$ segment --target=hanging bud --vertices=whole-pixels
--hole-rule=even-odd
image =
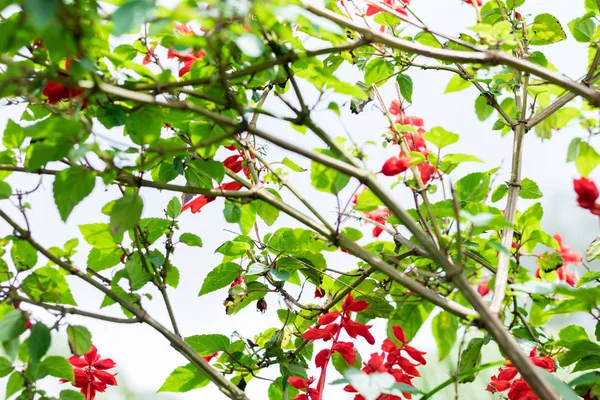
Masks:
[[[267,303],[265,299],[263,298],[257,301],[257,311],[259,311],[264,314],[266,312],[267,308]]]

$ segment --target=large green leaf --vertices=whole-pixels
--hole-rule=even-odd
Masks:
[[[89,172],[83,167],[78,166],[74,166],[63,170],[56,174],[53,187],[54,199],[62,220],[66,221],[74,207],[78,204],[93,191],[95,184],[95,178],[93,174]]]
[[[74,381],[74,377],[73,368],[71,364],[64,357],[56,356],[49,356],[44,359],[40,365],[46,368],[48,374],[54,377],[59,378],[65,379],[69,381]]]
[[[169,376],[163,384],[158,390],[158,392],[176,392],[181,393],[204,387],[210,383],[210,380],[195,367],[191,364],[187,364],[186,366],[177,367]]]
[[[331,168],[314,161],[311,161],[311,181],[314,188],[320,191],[334,194],[338,194],[348,183],[350,179],[349,176],[340,172],[335,169]],[[332,157],[336,157],[333,151],[317,149],[316,152]]]
[[[209,334],[205,335],[196,335],[189,337],[185,338],[185,342],[191,346],[196,351],[203,356],[207,356],[215,353],[221,351],[227,351],[230,345],[230,340],[225,335],[215,334]]]
[[[91,338],[91,334],[87,328],[83,326],[74,325],[70,325],[67,327],[67,331],[69,346],[72,353],[79,356],[83,355],[89,352],[91,348],[92,344]]]
[[[73,297],[68,284],[63,274],[58,270],[49,266],[39,268],[24,279],[22,283],[22,290],[26,293],[33,299],[38,301],[62,304],[77,305]]]
[[[432,323],[432,327],[434,338],[437,344],[439,359],[442,360],[448,356],[453,346],[456,341],[458,328],[458,318],[448,312],[444,311],[434,317]]]
[[[536,16],[532,25],[529,27],[530,31],[529,37],[533,45],[545,45],[555,43],[566,39],[566,35],[557,18],[550,14],[545,13]]]
[[[143,207],[143,199],[137,194],[126,194],[116,201],[110,215],[110,224],[109,229],[111,234],[114,236],[120,235],[132,228],[140,221]]]
[[[28,352],[30,361],[35,364],[35,363],[39,362],[49,349],[51,341],[51,337],[50,330],[43,323],[39,322],[31,326],[31,332],[29,337],[27,341],[28,345]]]
[[[210,272],[209,272],[204,281],[201,289],[198,295],[199,296],[215,291],[228,285],[234,281],[241,273],[241,267],[237,264],[228,262],[219,265]]]

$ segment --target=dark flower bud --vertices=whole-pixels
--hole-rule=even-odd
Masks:
[[[263,298],[257,302],[257,310],[261,312],[261,313],[265,313],[265,312],[267,309],[267,303],[265,299]]]

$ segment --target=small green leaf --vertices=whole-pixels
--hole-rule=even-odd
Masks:
[[[143,206],[143,199],[137,194],[126,194],[116,201],[110,216],[110,231],[113,236],[119,235],[134,227],[139,221],[141,217]]]
[[[587,43],[591,41],[593,37],[596,30],[596,25],[594,21],[591,17],[595,14],[590,13],[581,18],[577,18],[571,21],[568,25],[571,32],[574,38],[579,42]]]
[[[11,186],[7,183],[3,181],[0,181],[0,200],[9,198],[12,194],[12,190]]]
[[[557,18],[550,14],[545,13],[536,16],[533,23],[529,28],[531,32],[530,37],[532,44],[537,45],[545,45],[555,43],[566,39],[566,35]]]
[[[589,145],[585,142],[580,142],[579,152],[575,160],[575,165],[578,171],[582,176],[587,177],[600,163],[600,155],[596,152],[594,148]]]
[[[6,388],[6,394],[5,392],[6,399],[10,398],[13,395],[24,388],[25,382],[23,376],[19,373],[15,371],[10,376],[7,383]]]
[[[475,110],[479,120],[484,121],[492,115],[494,111],[494,108],[488,104],[488,100],[483,94],[477,97],[475,104]]]
[[[24,332],[25,328],[25,320],[21,311],[19,310],[12,310],[5,314],[3,318],[0,321],[0,342],[6,342],[16,338]]]
[[[492,194],[491,200],[492,202],[496,202],[500,200],[507,195],[508,191],[508,186],[505,184],[500,184],[494,191]]]
[[[72,353],[76,355],[81,356],[89,352],[91,348],[92,344],[91,338],[91,334],[87,328],[83,326],[69,325],[67,328],[68,340],[70,349]]]
[[[153,0],[132,0],[127,2],[120,7],[112,14],[111,19],[115,25],[114,34],[118,36],[132,31],[136,28],[140,28],[143,23],[147,22],[155,11],[156,7]]]
[[[404,74],[400,74],[396,76],[396,80],[400,89],[400,93],[404,99],[411,103],[412,101],[413,87],[414,87],[412,79],[409,75]]]
[[[180,215],[181,211],[181,207],[182,207],[179,199],[175,196],[168,203],[166,212],[168,217],[171,218],[175,219],[176,218]]]
[[[40,322],[38,322],[31,327],[31,332],[28,341],[28,351],[31,362],[35,364],[40,361],[42,357],[46,354],[50,346],[51,340],[51,336],[50,331],[47,326]]]
[[[188,364],[185,366],[177,367],[169,376],[163,384],[158,390],[158,392],[171,392],[182,393],[207,386],[211,381],[192,364]]]
[[[209,293],[224,287],[231,283],[240,275],[241,271],[240,266],[234,263],[228,262],[219,265],[209,273],[204,280],[202,287],[198,295],[199,296]]]
[[[447,357],[456,341],[458,328],[458,319],[453,315],[448,312],[444,311],[434,317],[432,323],[432,327],[434,338],[437,344],[439,359],[440,361]]]
[[[590,262],[594,260],[600,256],[600,236],[597,237],[591,242],[586,251],[586,259],[589,263]]]
[[[367,212],[372,211],[376,209],[383,204],[381,200],[369,189],[366,189],[357,196],[356,204],[354,208],[357,211]]]
[[[53,186],[54,199],[62,220],[66,222],[73,208],[89,195],[93,191],[95,184],[95,178],[93,174],[88,171],[83,167],[78,166],[74,166],[57,172]]]
[[[388,62],[381,58],[373,58],[367,65],[365,68],[365,83],[368,87],[375,83],[378,85],[384,83],[385,79],[389,77],[393,73],[394,69],[394,65]]]
[[[185,342],[193,348],[197,352],[202,356],[207,356],[215,353],[221,351],[228,351],[230,344],[230,340],[225,335],[217,334],[208,334],[204,335],[196,335],[189,337],[185,338]]]
[[[460,359],[458,371],[459,374],[462,374],[466,372],[479,366],[481,362],[481,351],[484,344],[484,339],[480,338],[473,338],[468,344],[461,354]],[[460,384],[461,383],[473,382],[475,380],[477,373],[471,375],[460,380]]]
[[[567,162],[571,162],[575,161],[579,153],[580,144],[581,142],[581,138],[577,137],[572,139],[569,145],[567,152]]]
[[[179,239],[180,242],[185,244],[189,246],[202,247],[203,243],[200,237],[194,234],[190,233],[182,233]]]
[[[307,170],[301,167],[291,160],[289,158],[285,157],[282,161],[283,165],[287,166],[287,167],[296,172],[303,172]]]
[[[11,248],[11,257],[17,271],[24,271],[28,270],[32,268],[37,264],[38,258],[37,250],[26,240],[15,239]]]
[[[15,149],[19,148],[22,144],[25,138],[25,134],[21,126],[9,119],[3,135],[2,141],[5,147],[9,149]]]
[[[57,356],[49,356],[44,359],[40,365],[43,365],[47,370],[49,375],[53,376],[53,377],[65,379],[72,382],[74,381],[74,377],[73,368],[69,362],[63,357]]]
[[[440,149],[457,142],[459,139],[459,135],[448,131],[441,127],[434,127],[429,131],[424,134],[424,139],[428,141],[433,144]]]
[[[537,199],[543,197],[543,195],[538,186],[535,182],[528,178],[524,178],[521,182],[521,189],[519,193],[519,196],[524,199]]]
[[[10,374],[14,369],[11,362],[5,358],[1,357],[0,358],[0,377],[4,377]]]
[[[256,275],[261,274],[269,270],[271,268],[261,263],[256,262],[254,263],[253,263],[248,267],[246,275]]]
[[[453,75],[446,88],[444,92],[445,93],[449,93],[461,91],[469,87],[470,87],[471,83],[469,81],[465,80],[458,75]]]
[[[85,400],[83,395],[79,392],[74,390],[64,390],[60,392],[60,396],[59,399],[62,400]]]

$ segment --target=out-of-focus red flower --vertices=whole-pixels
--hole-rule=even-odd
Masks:
[[[176,22],[173,22],[173,27],[179,32],[184,35],[193,35],[194,33],[193,29],[189,26],[184,24],[180,24]]]
[[[577,264],[581,262],[582,258],[581,254],[576,252],[572,252],[572,247],[564,244],[562,238],[559,234],[555,234],[553,237],[558,243],[560,247],[560,251],[559,252],[562,257],[564,262],[564,266],[566,266],[570,263],[575,263]]]
[[[307,393],[301,393],[296,396],[293,400],[318,400],[320,396],[319,395],[319,391],[310,387],[315,380],[313,377],[307,378],[309,379],[305,379],[298,377],[289,377],[288,381],[294,388],[305,391]]]
[[[204,51],[201,49],[196,52],[192,50],[185,54],[180,53],[169,48],[167,56],[169,58],[176,58],[184,64],[179,71],[179,77],[181,77],[190,71],[192,66],[196,60],[206,57]]]
[[[233,287],[244,283],[244,278],[243,276],[239,276],[231,283],[230,287]]]
[[[233,155],[227,158],[223,161],[223,165],[227,168],[236,173],[242,170],[243,166],[243,159],[239,154],[237,155]]]
[[[482,4],[482,0],[475,0],[475,4],[476,3],[478,7],[481,7],[483,3]],[[468,4],[473,5],[473,1],[471,0],[462,0],[463,2]]]
[[[364,213],[364,217],[368,219],[384,225],[389,217],[391,213],[387,207],[381,207],[377,209],[370,212]],[[374,237],[379,237],[382,232],[383,232],[383,228],[378,226],[374,226],[372,233]]]
[[[183,205],[181,212],[183,212],[190,208],[192,213],[198,213],[205,206],[217,198],[213,196],[201,195]],[[212,190],[216,190],[239,191],[244,186],[239,183],[235,181],[220,185]]]
[[[358,197],[363,193],[369,189],[366,187],[364,187],[361,191],[354,194],[353,194],[351,202],[354,205],[356,205],[358,200]]]
[[[428,162],[424,162],[419,164],[417,166],[419,170],[421,179],[424,185],[426,185],[430,180],[435,172],[435,167]]]
[[[207,356],[202,356],[202,357],[205,361],[210,362],[214,357],[218,356],[218,352],[216,352],[212,354]]]
[[[478,285],[477,290],[480,295],[480,296],[484,297],[486,295],[490,292],[489,283],[489,281],[481,281]]]
[[[314,294],[314,298],[323,298],[326,294],[325,290],[319,287],[316,287],[315,290]]]
[[[154,55],[154,51],[156,47],[156,45],[152,45],[148,50],[142,62],[143,65],[146,65],[152,62],[153,60]]]
[[[393,156],[384,163],[380,172],[386,176],[395,176],[406,171],[410,167],[412,163],[412,159],[407,157],[399,156]]]
[[[69,362],[74,368],[75,381],[72,386],[80,389],[86,400],[94,400],[97,392],[104,392],[108,385],[117,386],[117,382],[115,378],[116,374],[112,374],[106,371],[115,367],[116,363],[110,359],[101,359],[96,348],[93,344],[90,351],[82,357],[73,356],[69,358]],[[66,383],[70,381],[64,379],[60,379],[60,383]]]
[[[393,9],[397,12],[405,16],[408,15],[405,9],[405,5],[409,5],[411,0],[403,0],[399,1],[395,0],[383,0],[381,3],[386,6]],[[385,10],[375,5],[369,4],[365,13],[366,16],[371,16],[376,14]]]
[[[42,91],[42,94],[47,97],[50,104],[55,104],[63,100],[70,100],[78,97],[84,93],[84,89],[77,87],[70,87],[60,82],[48,81],[45,85]],[[82,108],[86,108],[89,100],[84,99],[82,104]]]
[[[523,378],[515,379],[519,373],[512,364],[508,364],[500,368],[497,376],[492,376],[486,390],[492,392],[502,392],[509,390],[507,396],[509,400],[537,400],[538,398]],[[530,353],[529,357],[532,363],[538,367],[543,368],[552,373],[555,372],[555,364],[553,358],[546,356],[538,356],[536,347]]]
[[[587,209],[595,215],[600,215],[600,203],[597,203],[597,200],[600,195],[597,187],[595,183],[587,178],[582,177],[579,179],[574,179],[573,182],[575,192],[578,196],[577,201],[580,207]]]

